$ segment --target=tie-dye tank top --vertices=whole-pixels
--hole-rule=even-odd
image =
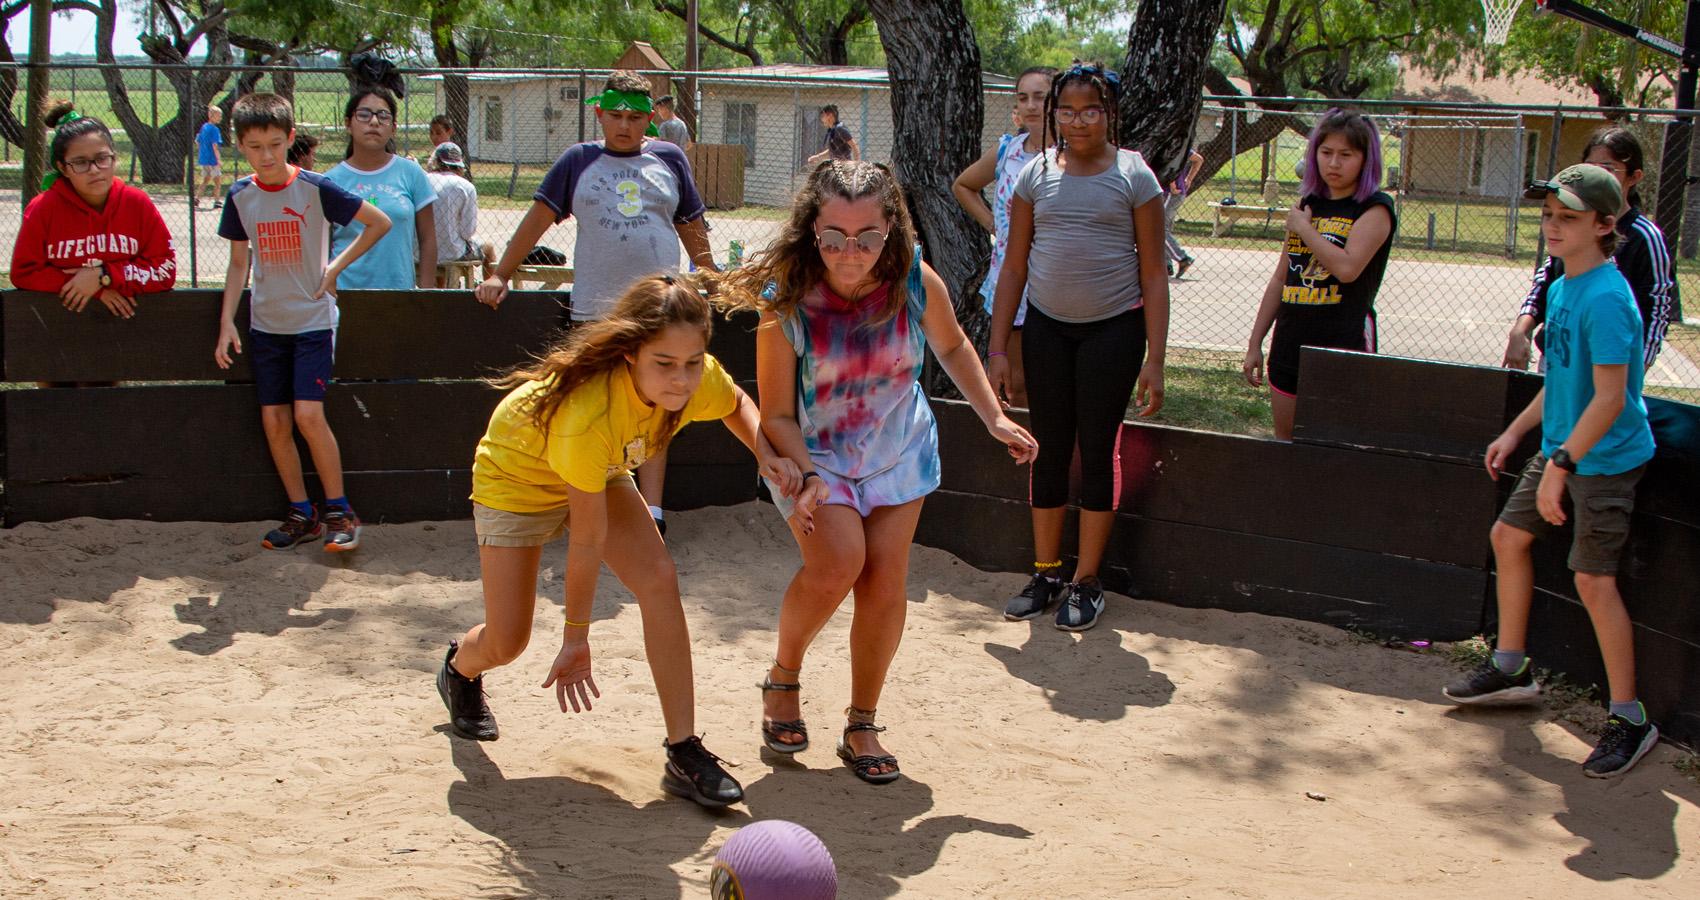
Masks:
[[[991,208],[994,220],[993,249],[988,271],[980,290],[986,314],[991,315],[997,281],[1006,255],[1010,222],[1010,202],[1014,195],[1014,185],[1022,169],[1035,156],[1025,151],[1027,133],[1001,136],[995,162],[995,177],[992,187]],[[1015,321],[1017,326],[1023,323],[1026,303],[1026,294],[1024,289],[1020,308]]]
[[[867,297],[851,303],[821,284],[809,291],[793,316],[783,321],[784,332],[797,355],[798,420],[814,466],[857,482],[881,474],[876,486],[881,495],[868,506],[894,505],[915,499],[938,487],[940,476],[936,423],[919,381],[926,351],[922,320],[926,300],[918,259],[906,281],[909,297],[904,309],[888,322],[868,328],[868,319],[885,301],[894,285],[884,285]]]

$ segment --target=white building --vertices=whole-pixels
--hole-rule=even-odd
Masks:
[[[804,160],[822,149],[824,136],[818,113],[823,105],[836,104],[842,124],[852,132],[864,159],[889,163],[895,136],[887,71],[882,68],[787,65],[723,69],[697,79],[702,106],[695,138],[700,143],[742,145],[745,149],[744,203],[771,206],[787,206],[800,182]],[[546,165],[575,142],[599,138],[594,113],[586,108],[582,97],[599,93],[605,74],[589,73],[582,79],[575,73],[468,74],[470,100],[465,149],[473,161]],[[1011,130],[1012,78],[987,73],[981,148],[994,146],[999,135]],[[447,109],[440,76],[429,77],[436,82],[436,109]],[[683,93],[683,80],[674,79],[675,93]]]

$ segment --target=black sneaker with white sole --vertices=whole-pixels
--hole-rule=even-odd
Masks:
[[[740,784],[721,766],[722,760],[704,747],[700,737],[694,735],[679,742],[671,744],[663,742],[668,758],[661,786],[666,792],[689,799],[707,808],[718,808],[743,800],[743,791]]]
[[[1583,765],[1585,775],[1596,778],[1611,778],[1627,772],[1657,743],[1659,736],[1658,728],[1648,719],[1639,725],[1632,724],[1621,716],[1609,716],[1606,727],[1598,744]]]
[[[1444,687],[1443,695],[1458,703],[1472,705],[1511,705],[1531,703],[1537,700],[1541,692],[1540,684],[1533,678],[1531,661],[1526,658],[1517,673],[1508,675],[1500,670],[1490,658],[1470,674]]]
[[[1081,632],[1094,628],[1105,608],[1105,598],[1096,578],[1089,577],[1086,581],[1068,584],[1063,603],[1058,607],[1054,626],[1061,631]]]
[[[1066,585],[1059,577],[1035,573],[1022,591],[1010,599],[1006,605],[1004,616],[1007,620],[1014,621],[1030,620],[1044,613],[1050,606],[1064,591]]]

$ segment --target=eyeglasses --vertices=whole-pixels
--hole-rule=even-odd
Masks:
[[[363,123],[375,121],[381,124],[388,124],[394,120],[393,114],[386,110],[375,110],[364,108],[354,110],[353,116],[355,120]]]
[[[76,174],[86,174],[91,168],[106,169],[113,168],[117,159],[116,154],[109,152],[103,152],[91,158],[78,158],[65,160],[63,164]]]
[[[1063,108],[1055,109],[1055,116],[1059,124],[1067,125],[1075,123],[1077,119],[1084,124],[1095,125],[1105,116],[1105,110],[1101,107],[1089,107],[1082,110]]]
[[[871,228],[863,231],[853,237],[838,229],[827,228],[817,232],[817,244],[823,252],[837,254],[847,252],[854,246],[865,252],[876,254],[882,251],[888,234]]]

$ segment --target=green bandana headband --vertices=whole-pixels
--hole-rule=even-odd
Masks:
[[[39,190],[44,192],[50,189],[52,185],[61,176],[56,167],[51,164],[39,184]],[[57,127],[62,127],[85,117],[73,110],[68,112],[58,123]]]
[[[601,94],[586,99],[586,105],[595,106],[604,111],[623,110],[635,111],[648,114],[654,110],[650,96],[640,93],[607,89]]]

